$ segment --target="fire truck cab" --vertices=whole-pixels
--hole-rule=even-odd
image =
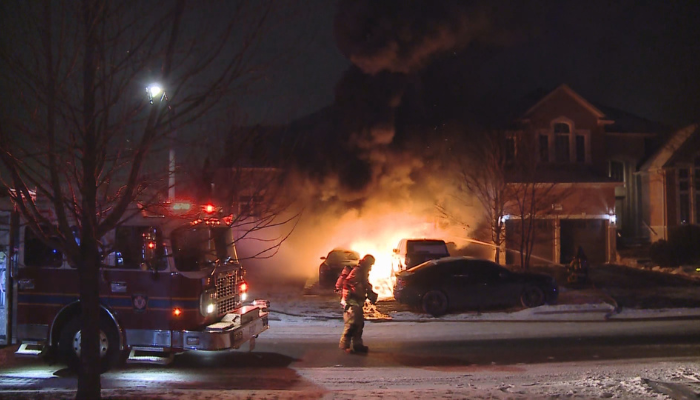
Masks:
[[[154,209],[138,209],[134,215],[103,238],[104,254],[99,280],[100,308],[100,353],[105,369],[126,357],[127,362],[169,364],[175,354],[190,350],[214,350],[237,349],[247,342],[253,350],[255,338],[268,328],[268,300],[249,300],[245,272],[237,257],[234,232],[230,225],[231,217],[223,216],[213,205],[197,206],[184,202],[164,204]],[[80,351],[80,317],[78,274],[76,268],[68,264],[60,251],[40,240],[13,210],[0,211],[0,269],[5,279],[0,316],[0,344],[20,344],[17,353],[25,355],[54,354],[70,365],[78,363]]]

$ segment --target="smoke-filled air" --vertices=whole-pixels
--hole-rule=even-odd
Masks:
[[[458,192],[459,183],[449,167],[454,134],[460,131],[443,125],[431,126],[424,117],[425,105],[420,102],[420,72],[435,57],[466,45],[485,29],[483,13],[468,10],[461,2],[420,2],[388,1],[379,6],[369,1],[341,1],[335,23],[335,37],[341,52],[354,64],[337,84],[334,104],[309,117],[290,130],[293,140],[285,139],[291,145],[292,171],[285,180],[287,194],[296,200],[294,210],[303,210],[299,223],[271,261],[276,273],[316,277],[322,257],[335,248],[355,250],[362,256],[370,253],[377,259],[369,278],[382,297],[391,297],[390,277],[392,252],[401,238],[427,238],[444,239],[453,254],[475,254],[490,257],[493,251],[487,246],[472,243],[473,233],[481,221],[476,220],[478,202],[466,203]],[[457,218],[447,218],[438,210],[438,206],[452,210]],[[438,134],[443,140],[434,140]]]

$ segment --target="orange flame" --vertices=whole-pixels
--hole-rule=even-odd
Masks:
[[[391,267],[393,250],[402,238],[431,238],[447,240],[451,235],[438,227],[436,222],[431,222],[424,218],[401,213],[392,213],[378,217],[374,217],[370,219],[354,218],[343,221],[338,225],[336,231],[341,233],[333,237],[339,239],[337,244],[346,243],[345,247],[358,252],[362,258],[366,253],[375,256],[375,263],[370,273],[369,279],[375,290],[379,295],[379,299],[385,299],[393,297],[393,283],[391,279]]]

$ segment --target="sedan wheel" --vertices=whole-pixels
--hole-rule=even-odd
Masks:
[[[520,298],[523,306],[527,308],[537,307],[543,305],[545,302],[545,297],[544,293],[542,289],[536,286],[527,286],[523,291]]]
[[[425,294],[422,299],[422,303],[423,311],[435,317],[443,316],[447,311],[448,307],[448,300],[444,293],[438,290],[433,290],[426,293]]]

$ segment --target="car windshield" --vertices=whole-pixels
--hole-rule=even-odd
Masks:
[[[339,250],[337,249],[332,251],[327,255],[326,260],[329,263],[341,263],[345,261],[359,261],[360,258],[359,253],[349,250]]]
[[[446,245],[443,241],[437,240],[433,241],[427,240],[419,241],[408,242],[407,247],[407,253],[423,253],[439,255],[448,255],[449,253]]]
[[[229,227],[210,227],[198,228],[186,227],[175,230],[172,235],[172,240],[173,252],[176,268],[181,271],[195,271],[210,268],[215,265],[216,261],[226,262],[232,259],[237,262],[237,255],[235,249],[232,229]]]

